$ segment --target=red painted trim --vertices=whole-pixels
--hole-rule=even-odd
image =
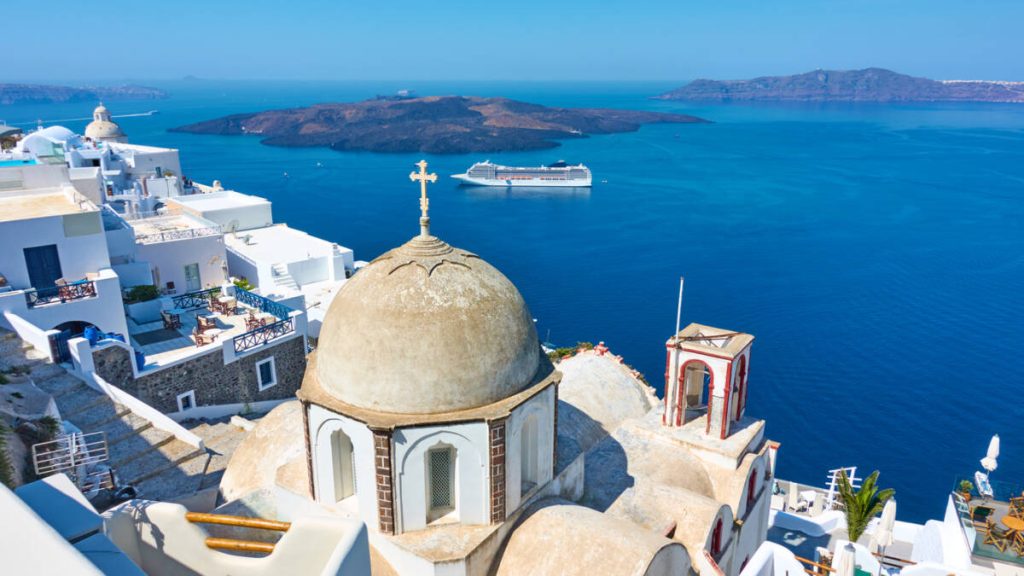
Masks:
[[[739,420],[742,416],[746,406],[747,384],[746,386],[747,374],[746,356],[739,356],[739,370],[737,376],[738,391],[739,391],[737,403],[735,411],[735,420]]]
[[[717,354],[713,352],[702,350],[694,350],[685,348],[680,344],[674,344],[666,344],[666,348],[671,350],[673,348],[692,353],[720,359],[732,361],[739,355],[733,356],[721,354]]]
[[[725,439],[727,436],[728,424],[730,412],[732,384],[732,362],[729,362],[727,366],[726,379],[726,384],[723,397],[724,402],[720,434],[720,439]]]
[[[708,418],[710,421],[710,402],[713,397],[714,383],[714,373],[709,364],[702,360],[698,359],[689,359],[680,368],[678,373],[680,383],[677,396],[677,404],[678,408],[677,417],[677,425],[681,424],[681,417],[684,410],[686,377],[685,379],[687,366],[694,364],[699,364],[703,365],[709,376],[709,383],[708,398],[706,398],[706,403],[708,407]],[[704,386],[702,381],[701,387]]]

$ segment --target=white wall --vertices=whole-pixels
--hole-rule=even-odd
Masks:
[[[84,168],[73,168],[69,169],[69,175],[72,185],[76,190],[95,204],[102,204],[104,200],[104,194],[101,189],[101,181],[98,167],[86,167]]]
[[[327,256],[315,256],[308,259],[290,262],[287,265],[288,272],[296,282],[300,286],[317,282],[325,281],[329,279],[331,263]]]
[[[94,273],[110,265],[106,240],[99,211],[85,213],[10,221],[0,223],[0,239],[4,240],[0,254],[0,271],[15,290],[31,288],[23,248],[55,244],[58,251],[63,277],[69,281],[83,279],[87,273]],[[81,224],[91,218],[95,218],[95,233],[66,237],[65,232],[65,221]],[[51,288],[47,286],[35,288]]]
[[[113,270],[107,269],[99,272],[99,279],[95,281],[97,296],[60,303],[52,303],[28,309],[24,293],[19,291],[4,293],[0,293],[0,312],[12,313],[45,331],[69,321],[81,321],[96,325],[105,332],[114,332],[127,335],[127,326],[125,318],[119,278]],[[9,329],[15,329],[6,318],[0,318],[0,326]]]
[[[241,203],[231,206],[213,209],[203,209],[189,200],[189,196],[176,200],[170,200],[167,205],[179,208],[184,212],[206,219],[221,225],[226,232],[246,230],[271,226],[273,223],[271,203],[266,201],[253,204],[249,203]],[[247,199],[247,195],[229,191],[224,191],[195,197],[203,201],[222,198],[229,200],[233,198]]]
[[[353,448],[356,492],[354,496],[357,502],[359,517],[370,526],[378,526],[375,453],[372,434],[365,424],[331,412],[317,405],[309,405],[309,436],[313,445],[313,475],[315,499],[328,507],[337,503],[333,500],[334,470],[331,440],[331,434],[340,429],[350,438]]]
[[[456,448],[456,511],[461,524],[484,525],[489,523],[489,508],[487,498],[489,494],[488,457],[488,426],[484,421],[464,424],[397,429],[393,434],[394,454],[396,513],[396,532],[407,532],[421,529],[426,526],[427,504],[426,451],[438,444],[446,444]]]
[[[219,286],[225,281],[221,265],[226,256],[222,237],[218,235],[146,244],[137,244],[137,260],[149,262],[155,279],[159,271],[159,289],[165,289],[167,282],[174,282],[176,293],[181,294],[187,291],[185,272],[185,264],[199,263],[201,289]]]
[[[239,278],[245,278],[252,284],[258,287],[262,285],[260,281],[261,275],[260,270],[255,263],[226,246],[226,254],[228,265],[230,275]],[[269,266],[267,265],[265,273],[267,277],[270,273]]]
[[[506,518],[516,511],[525,495],[521,493],[522,481],[521,475],[522,461],[522,437],[523,425],[529,416],[534,416],[538,422],[537,453],[539,460],[537,489],[553,479],[554,426],[555,390],[552,386],[532,398],[527,402],[513,410],[506,422],[505,466],[506,488]]]

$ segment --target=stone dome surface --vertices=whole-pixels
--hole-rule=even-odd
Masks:
[[[88,124],[85,130],[85,136],[94,139],[101,139],[124,138],[125,134],[118,124],[108,120],[94,120]]]
[[[540,365],[540,348],[533,320],[519,291],[501,272],[476,255],[449,245],[433,236],[421,235],[375,259],[345,283],[333,301],[323,323],[317,354],[316,376],[320,388],[343,403],[370,410],[404,414],[435,414],[485,406],[511,396],[531,385]]]

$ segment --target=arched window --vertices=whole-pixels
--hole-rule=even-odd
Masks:
[[[756,497],[757,479],[756,470],[752,469],[747,484],[747,511],[754,505]]]
[[[536,414],[532,414],[524,420],[521,430],[520,439],[520,474],[521,496],[524,496],[539,483],[538,442],[538,423]]]
[[[712,534],[711,545],[711,554],[716,557],[721,553],[723,522],[721,518],[718,518]]]
[[[735,420],[739,420],[742,416],[746,405],[747,393],[747,377],[746,356],[740,356],[737,377],[737,399],[735,403]]]
[[[351,439],[340,429],[331,434],[331,448],[334,484],[333,488],[335,501],[339,502],[355,494],[356,490],[355,477],[355,465],[354,452]]]
[[[455,511],[456,505],[455,473],[456,453],[454,447],[442,444],[430,449],[426,453],[427,505],[427,523],[432,522]]]

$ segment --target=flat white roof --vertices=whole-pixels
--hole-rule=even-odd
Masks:
[[[313,256],[319,257],[329,254],[333,251],[333,244],[299,230],[293,229],[284,224],[276,224],[268,227],[230,233],[224,235],[226,247],[235,251],[257,262],[278,263],[301,261]]]
[[[81,206],[73,201],[59,188],[52,188],[48,189],[38,189],[19,195],[4,196],[0,197],[0,222],[55,216],[84,212],[95,211],[95,206],[89,204]]]
[[[168,199],[168,203],[178,203],[198,211],[204,212],[248,206],[269,205],[269,201],[263,198],[233,191],[224,191],[206,194],[198,194],[179,196]]]

